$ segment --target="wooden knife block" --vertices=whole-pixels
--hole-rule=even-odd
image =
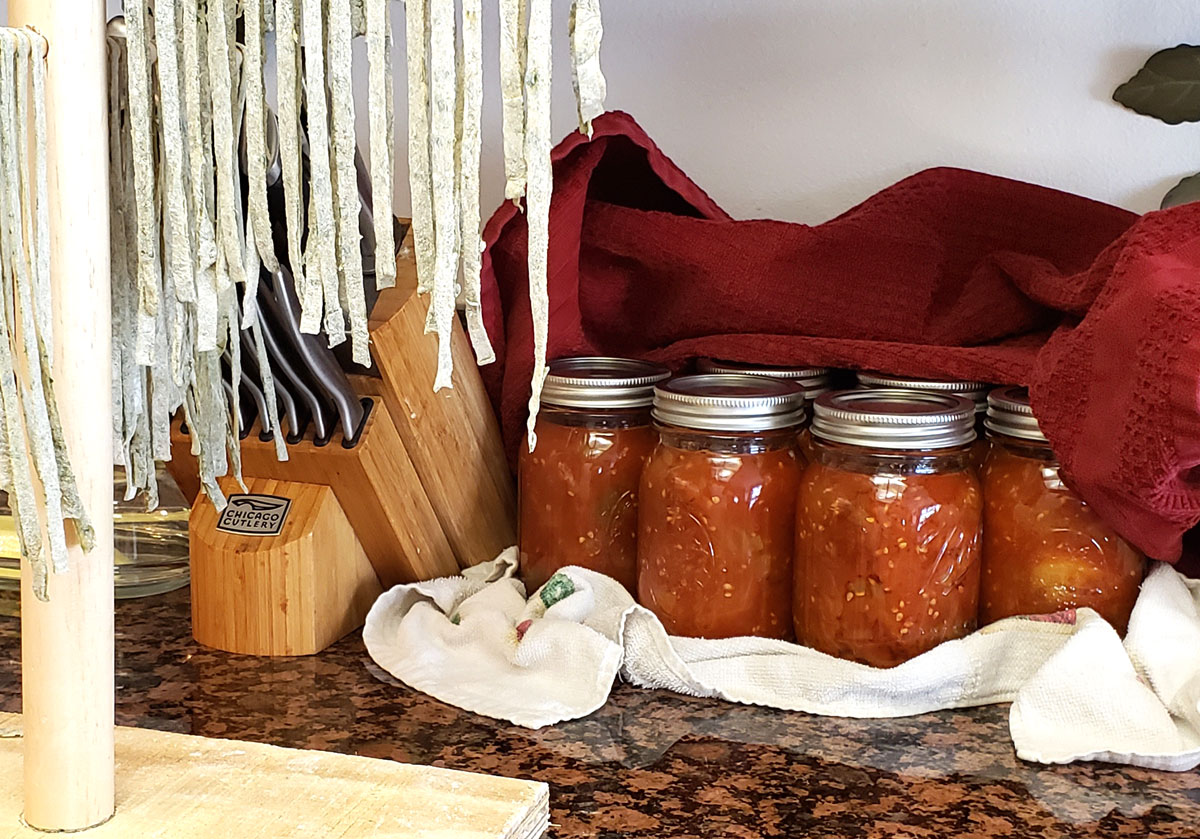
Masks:
[[[199,643],[236,653],[283,655],[305,655],[319,652],[359,626],[382,589],[378,576],[332,489],[325,485],[249,477],[245,482],[250,493],[288,499],[291,506],[278,536],[235,535],[217,530],[220,515],[206,496],[199,498],[192,511],[189,523],[192,552],[192,619],[194,636]],[[241,492],[234,480],[223,479],[223,489],[229,493]]]
[[[288,446],[289,461],[277,462],[272,441],[260,440],[257,425],[242,443],[242,464],[248,492],[292,501],[278,535],[252,535],[218,530],[219,515],[209,500],[200,495],[196,463],[178,417],[173,427],[170,472],[194,505],[189,523],[193,633],[198,642],[233,652],[267,655],[297,655],[317,652],[361,625],[373,600],[387,586],[448,575],[490,559],[515,542],[515,491],[495,420],[465,335],[456,322],[452,344],[455,366],[452,390],[433,393],[438,338],[423,333],[428,302],[417,295],[410,229],[399,253],[396,287],[381,292],[371,316],[372,353],[382,377],[351,376],[360,397],[372,399],[372,408],[356,444],[346,449],[339,431],[327,445],[316,446],[311,431],[300,442]],[[226,494],[242,492],[231,477],[221,480]]]

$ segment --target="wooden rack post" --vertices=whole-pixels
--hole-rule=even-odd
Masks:
[[[84,556],[69,525],[70,571],[49,577],[50,602],[40,602],[31,594],[29,566],[22,568],[21,617],[24,730],[24,820],[42,830],[80,830],[107,820],[114,811],[114,676],[111,403],[110,344],[111,340],[105,34],[104,0],[9,0],[9,26],[33,26],[48,39],[47,108],[51,283],[55,329],[55,383],[66,443],[85,505],[96,528],[96,549]]]

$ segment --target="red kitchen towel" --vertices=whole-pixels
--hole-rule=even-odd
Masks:
[[[593,139],[574,132],[555,149],[548,282],[550,301],[549,358],[578,354],[610,354],[659,360],[678,370],[698,355],[769,364],[813,364],[1029,385],[1036,414],[1062,463],[1065,480],[1124,536],[1157,559],[1179,560],[1182,534],[1200,521],[1200,202],[1143,216],[1055,190],[974,172],[943,167],[916,173],[821,226],[732,218],[674,165],[627,114],[612,112],[595,121]],[[523,214],[507,201],[486,225],[482,300],[498,363],[482,369],[511,458],[522,437],[532,366],[532,336],[526,265],[527,231]]]

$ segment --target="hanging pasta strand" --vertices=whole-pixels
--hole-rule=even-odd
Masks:
[[[10,91],[0,106],[0,132],[11,137],[3,164],[9,272],[3,279],[4,314],[19,312],[23,331],[23,349],[29,365],[39,363],[29,293],[32,280],[27,245],[32,244],[29,182],[27,92],[29,85],[30,44],[21,30],[0,30],[0,56],[3,78],[0,89]],[[46,470],[54,462],[40,377],[30,377],[31,381],[21,382],[13,367],[16,357],[15,334],[16,324],[5,322],[0,354],[5,356],[6,369],[0,370],[0,375],[13,377],[14,398],[11,402],[5,392],[4,413],[18,413],[9,427],[9,440],[15,454],[16,492],[25,496],[20,505],[21,530],[37,537],[30,559],[41,587],[45,587],[47,560],[45,546],[40,539],[40,525],[33,500],[30,459],[39,475],[50,479],[43,489],[47,506],[60,511],[61,501],[56,469]],[[66,569],[65,532],[59,527],[47,530],[55,571]],[[14,302],[14,287],[25,299]]]
[[[243,0],[245,48],[245,71],[243,75],[245,87],[245,124],[247,185],[248,183],[247,214],[256,244],[256,251],[262,263],[271,272],[277,271],[279,266],[274,249],[267,200],[266,185],[265,95],[263,73],[263,0]],[[258,271],[244,268],[247,282],[243,312],[242,328],[247,328],[256,311]]]
[[[114,323],[120,322],[125,329],[121,332],[114,331],[114,344],[123,340],[122,400],[124,411],[120,453],[114,459],[126,466],[127,500],[144,491],[152,504],[157,490],[153,475],[153,460],[150,441],[150,421],[151,399],[148,367],[152,364],[157,346],[157,312],[151,320],[152,340],[148,348],[140,346],[143,339],[146,316],[142,308],[142,288],[150,276],[154,297],[161,302],[162,273],[156,246],[153,273],[143,271],[143,262],[141,226],[146,212],[145,204],[150,203],[157,209],[154,199],[155,188],[148,196],[140,192],[137,172],[143,167],[149,170],[152,179],[157,170],[153,153],[153,134],[149,137],[150,157],[137,160],[134,122],[137,112],[132,101],[136,88],[132,80],[135,73],[134,40],[131,33],[121,54],[125,60],[124,75],[126,97],[121,106],[124,115],[120,147],[125,225],[127,276],[113,275]],[[123,281],[129,284],[124,288],[118,289],[117,284]]]
[[[418,292],[423,294],[433,291],[435,242],[430,147],[430,90],[428,64],[430,29],[429,20],[430,0],[405,0],[408,97],[408,154],[414,248],[418,280]]]
[[[263,430],[272,434],[276,457],[281,462],[289,460],[284,436],[280,423],[276,392],[268,358],[267,350],[259,320],[257,316],[250,321],[253,346],[255,351],[255,362],[259,370],[266,411],[266,415],[262,417]],[[247,270],[250,270],[250,263],[254,261],[256,245],[253,227],[248,223],[246,232],[247,244]]]
[[[46,591],[47,559],[42,541],[23,424],[23,413],[13,361],[16,355],[8,314],[11,310],[12,285],[21,281],[28,268],[23,233],[24,209],[21,202],[20,183],[23,167],[18,163],[19,146],[24,140],[24,130],[18,135],[15,102],[22,94],[16,82],[15,67],[17,61],[15,31],[0,28],[0,165],[4,174],[0,186],[0,219],[4,227],[0,231],[5,267],[0,283],[3,287],[3,304],[0,308],[0,404],[3,410],[4,436],[4,465],[5,489],[9,491],[9,502],[23,549],[33,569],[35,590]]]
[[[528,277],[534,340],[534,361],[527,427],[530,451],[536,446],[535,424],[540,404],[540,396],[546,373],[548,318],[547,266],[550,205],[553,183],[550,155],[552,142],[550,113],[551,85],[551,0],[530,0],[525,88],[526,111],[525,160],[527,183],[526,197],[528,233]]]
[[[234,281],[245,274],[241,261],[229,263],[226,248],[245,244],[240,222],[231,236],[214,224],[213,215],[222,203],[236,214],[240,203],[233,126],[240,123],[246,90],[241,52],[232,44],[232,4],[207,8],[215,23],[210,34],[196,0],[160,7],[154,21],[156,44],[147,47],[146,81],[159,80],[149,94],[158,109],[145,102],[134,106],[140,89],[132,83],[132,39],[110,36],[110,160],[114,409],[114,460],[126,467],[128,499],[143,491],[151,508],[158,503],[155,461],[170,459],[170,415],[183,403],[193,450],[197,454],[201,481],[219,508],[224,503],[215,479],[232,469],[241,479],[233,401],[220,386],[220,357],[238,320]],[[158,213],[157,235],[168,266],[151,275],[157,304],[150,347],[138,346],[131,327],[145,324],[141,291],[142,238],[134,223],[148,202]],[[148,109],[154,120],[150,125],[149,160],[140,160],[133,144],[137,114]],[[136,171],[147,168],[154,186],[148,195],[140,190]],[[210,76],[219,79],[215,89],[207,85]],[[173,219],[182,204],[182,222]]]
[[[128,99],[129,83],[129,40],[121,40],[121,48],[112,50],[121,64],[121,88],[117,105],[118,127],[112,169],[121,196],[113,203],[120,208],[118,223],[113,227],[123,233],[124,241],[115,242],[113,250],[121,253],[113,261],[112,286],[114,336],[113,344],[115,375],[119,375],[122,397],[121,427],[114,460],[125,467],[127,492],[126,497],[131,498],[141,489],[146,489],[142,465],[136,461],[142,449],[134,444],[139,419],[145,410],[145,368],[138,363],[139,286],[138,213],[136,198],[130,104]]]
[[[393,92],[391,66],[392,37],[391,33],[390,0],[367,0],[366,13],[366,31],[370,79],[369,87],[370,143],[374,235],[376,244],[374,264],[377,290],[395,286],[396,269],[392,211],[393,177]]]
[[[175,3],[156,6],[154,19],[160,106],[159,138],[164,260],[163,286],[159,311],[151,396],[151,454],[154,459],[171,459],[170,417],[186,383],[185,358],[193,353],[185,304],[196,300],[195,266],[193,260],[193,238],[189,228],[189,177],[181,113],[182,90],[179,75],[179,25]],[[157,480],[150,480],[147,473],[149,501],[156,502]]]
[[[232,47],[233,39],[232,0],[212,0],[208,5],[207,59],[212,101],[212,130],[216,180],[216,216],[217,246],[225,261],[218,259],[217,286],[219,295],[230,282],[244,284],[246,280],[241,261],[243,246],[237,208],[241,202],[234,122],[235,99],[234,90],[236,59]]]
[[[217,344],[217,316],[216,237],[213,219],[213,206],[210,198],[212,179],[211,146],[211,107],[208,86],[206,36],[197,0],[183,0],[180,10],[184,64],[188,70],[183,75],[186,124],[200,129],[187,131],[190,183],[189,226],[193,239],[195,257],[194,268],[196,286],[195,341],[197,351],[212,351]]]
[[[114,343],[114,444],[135,485],[152,493],[154,459],[166,458],[170,412],[182,405],[206,491],[221,505],[218,477],[241,469],[237,443],[243,330],[248,330],[268,401],[262,426],[276,435],[277,455],[286,457],[257,301],[260,270],[277,271],[285,244],[276,255],[267,180],[269,119],[263,75],[265,32],[277,26],[278,145],[286,251],[300,301],[301,330],[324,333],[331,347],[349,338],[355,362],[370,365],[354,123],[352,38],[366,34],[375,283],[381,289],[395,283],[392,200],[393,182],[390,0],[186,0],[157,6],[150,33],[148,0],[127,0],[129,38],[124,51],[114,44],[110,96],[115,122],[109,138],[113,218],[113,326],[136,336],[132,344]],[[407,0],[408,163],[419,293],[432,293],[425,329],[438,335],[436,390],[453,386],[452,343],[460,285],[469,339],[480,365],[496,358],[483,321],[481,294],[482,0],[461,0],[462,17],[456,33],[456,0]],[[535,357],[529,411],[530,447],[546,368],[548,320],[547,266],[551,193],[551,0],[500,0],[500,79],[506,199],[524,201],[528,227],[528,269]],[[587,132],[604,105],[605,81],[600,66],[601,0],[573,0],[570,17],[571,61],[580,130]],[[40,262],[31,267],[30,310],[38,326],[46,319]],[[12,444],[6,435],[0,447],[0,476],[12,471],[3,455]],[[239,129],[244,126],[245,163],[239,167]],[[242,168],[250,186],[242,208]],[[245,45],[235,41],[241,14]],[[26,233],[42,235],[35,221]]]
[[[82,503],[68,459],[54,394],[50,354],[53,319],[49,313],[48,192],[46,182],[45,39],[31,31],[0,28],[0,286],[4,287],[0,315],[0,487],[7,492],[22,552],[31,563],[33,592],[40,599],[47,599],[48,569],[67,570],[66,518],[75,519],[77,537],[85,551],[94,547],[94,533]],[[42,541],[42,522],[39,510],[44,511],[46,542]],[[32,477],[36,473],[41,491],[40,498]]]
[[[162,303],[158,310],[154,363],[148,370],[149,432],[150,436],[149,459],[146,464],[147,482],[152,485],[151,503],[157,507],[157,478],[151,477],[154,470],[154,461],[169,460],[171,455],[170,436],[170,419],[174,389],[170,369],[170,333],[175,303],[175,291],[169,272],[163,271]]]
[[[52,335],[52,319],[50,283],[49,205],[46,157],[43,151],[46,147],[45,76],[45,63],[41,58],[47,54],[48,45],[44,37],[30,29],[28,33],[32,47],[32,102],[34,110],[34,174],[36,201],[34,224],[35,232],[34,242],[36,257],[34,264],[33,296],[35,307],[34,317],[39,337]],[[46,365],[53,365],[53,342],[45,345]]]
[[[239,393],[242,377],[240,324],[243,320],[237,290],[232,283],[219,290],[220,335],[224,338],[224,357],[228,358],[231,371],[228,387],[222,382],[221,393],[225,394],[227,408],[223,412],[226,433],[224,437],[229,465],[239,484],[242,483],[240,454],[241,420]],[[256,248],[246,241],[246,230],[253,230],[247,207],[242,215],[235,212],[243,207],[239,200],[235,205],[234,219],[238,225],[236,240],[238,247],[236,266],[230,259],[229,274],[233,277],[240,275],[245,278],[241,299],[257,310],[257,285],[262,262]],[[233,105],[231,117],[234,128],[234,159],[237,160],[237,126],[245,126],[247,94],[249,87],[244,48],[233,37],[236,25],[229,30],[230,61]],[[232,24],[236,0],[227,0]],[[255,295],[255,300],[246,300],[252,288]],[[235,162],[234,171],[240,173],[240,169]]]
[[[460,144],[458,159],[459,173],[458,185],[462,272],[465,309],[469,336],[479,366],[491,363],[496,359],[483,320],[480,298],[481,288],[481,257],[484,247],[480,234],[480,162],[482,143],[481,127],[483,86],[481,0],[462,0],[462,40],[460,124],[458,135]]]
[[[592,120],[604,112],[604,102],[606,95],[606,82],[600,66],[600,48],[603,31],[600,4],[600,0],[573,0],[569,22],[569,30],[572,71],[572,84],[576,98],[580,132],[592,137]]]
[[[306,281],[301,246],[301,232],[304,227],[302,172],[302,149],[300,139],[300,75],[298,13],[297,0],[276,0],[275,7],[278,118],[277,123],[284,196],[285,224],[287,236],[288,259],[296,288],[302,300],[305,296]]]
[[[455,168],[456,120],[455,0],[430,0],[430,35],[431,157],[434,215],[435,253],[433,295],[431,310],[438,340],[438,362],[434,385],[435,391],[452,386],[451,329],[455,315],[456,285],[459,263],[459,231]]]
[[[525,155],[525,99],[524,80],[526,56],[526,43],[525,36],[527,9],[526,0],[499,0],[500,26],[500,75],[503,129],[503,146],[506,178],[505,198],[517,202],[525,193],[526,178]]]
[[[161,112],[162,156],[164,175],[162,224],[166,274],[180,300],[195,300],[195,290],[184,174],[186,165],[182,128],[176,13],[175,3],[160,3],[155,7],[154,22]],[[164,303],[174,311],[173,300]]]
[[[132,143],[129,122],[127,45],[126,39],[109,39],[110,71],[117,78],[109,81],[112,97],[110,116],[110,191],[112,196],[111,227],[111,269],[114,388],[120,389],[119,412],[114,409],[114,462],[125,467],[127,500],[135,495],[140,486],[133,480],[132,440],[141,406],[140,384],[144,369],[137,362],[135,353],[137,304],[136,214],[132,168]]]
[[[216,352],[198,353],[195,386],[189,392],[185,405],[190,408],[185,415],[188,423],[189,433],[198,435],[198,461],[200,482],[216,507],[221,510],[225,503],[225,497],[215,478],[227,473],[228,469],[223,445],[228,436],[226,428],[230,418],[222,412],[209,409],[207,405],[224,404],[225,398],[221,382],[220,355]],[[219,440],[222,445],[215,445]]]
[[[450,82],[454,75],[455,35],[451,0],[410,0],[406,3],[409,97],[409,168],[419,292],[432,292],[425,330],[438,335],[438,360],[434,390],[452,385],[452,357],[450,345],[457,272],[450,269],[453,260],[461,271],[468,332],[479,364],[487,364],[496,358],[482,319],[478,183],[480,147],[481,55],[478,0],[464,0],[456,103]],[[500,0],[500,73],[507,200],[526,198],[528,234],[528,271],[535,353],[529,413],[529,445],[536,445],[534,428],[546,366],[548,322],[547,273],[549,211],[553,182],[550,154],[551,0]],[[598,0],[575,0],[571,15],[572,78],[576,91],[581,129],[590,133],[592,119],[602,111],[605,86],[598,59],[602,28]],[[456,174],[453,188],[447,183],[449,173]],[[425,208],[431,196],[432,214]]]
[[[209,388],[204,381],[204,373],[218,363],[224,336],[222,297],[230,288],[225,247],[228,240],[218,221],[221,215],[219,193],[228,196],[228,186],[217,185],[218,168],[229,168],[228,158],[218,166],[216,156],[222,153],[216,135],[218,123],[232,127],[232,94],[224,83],[218,91],[212,83],[212,66],[221,74],[221,66],[228,66],[228,58],[214,60],[213,52],[228,54],[227,40],[214,44],[215,33],[209,29],[210,14],[196,7],[196,0],[184,0],[188,9],[184,26],[184,47],[193,71],[185,74],[188,120],[200,131],[190,131],[190,148],[198,156],[192,163],[192,210],[197,232],[197,268],[196,341],[193,351],[191,378],[185,398],[192,397],[192,411],[188,414],[187,429],[198,455],[197,462],[200,482],[219,509],[224,499],[216,485],[217,475],[226,473],[226,432],[214,417],[222,414],[227,400],[219,389]],[[222,107],[217,107],[217,97],[223,98]]]
[[[302,308],[301,331],[315,334],[320,330],[322,305],[324,309],[324,329],[330,346],[335,346],[345,340],[344,318],[340,304],[335,235],[334,202],[324,65],[325,36],[323,22],[322,0],[303,0],[302,30],[306,57],[304,63],[306,78],[307,124],[311,167],[307,246],[304,259],[307,273],[306,293]]]
[[[149,67],[145,0],[129,0],[126,7],[128,76],[132,149],[131,162],[135,184],[136,238],[137,257],[136,268],[138,299],[135,356],[140,364],[152,364],[161,275],[159,259],[159,221],[154,200],[155,186],[152,130],[154,125],[153,106]]]
[[[4,352],[0,365],[0,405],[3,409],[4,439],[4,465],[5,486],[23,555],[29,560],[33,575],[33,589],[40,599],[47,600],[47,561],[41,537],[36,502],[27,455],[23,442],[20,418],[21,410],[11,358]],[[0,313],[0,341],[8,345],[12,340],[7,321],[7,300],[4,313]]]
[[[126,254],[127,241],[125,227],[121,128],[124,117],[122,41],[108,37],[107,42],[108,52],[109,142],[110,254],[113,340],[111,346],[111,393],[114,465],[126,466],[124,430],[125,426],[125,409],[122,384],[124,377],[123,341],[116,339],[117,335],[128,334],[124,317],[126,289],[130,286]]]
[[[230,425],[229,429],[230,433],[226,438],[229,448],[229,454],[235,475],[241,480],[240,442],[241,436],[241,412],[237,403],[242,377],[241,346],[239,325],[241,318],[236,299],[230,301],[230,315],[224,319],[226,330],[226,346],[230,367],[230,385],[227,391],[231,410],[226,413]],[[257,263],[258,257],[255,253],[253,257]]]
[[[330,86],[330,117],[336,190],[335,215],[338,249],[338,270],[339,298],[348,316],[353,361],[364,366],[370,366],[369,341],[362,275],[363,270],[360,245],[359,206],[355,160],[354,108],[351,75],[351,53],[352,31],[350,3],[334,1],[329,4],[328,33],[328,74]]]

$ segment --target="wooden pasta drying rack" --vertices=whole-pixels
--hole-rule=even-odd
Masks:
[[[94,0],[9,0],[9,26],[35,26],[49,41],[46,104],[51,290],[55,328],[54,377],[66,446],[85,508],[92,510],[97,547],[85,555],[72,528],[68,528],[69,569],[49,579],[49,601],[35,598],[27,560],[21,573],[22,719],[0,719],[0,780],[10,795],[0,796],[0,836],[94,829],[97,836],[325,835],[334,829],[345,837],[374,835],[383,823],[439,830],[444,835],[539,836],[547,823],[546,785],[462,773],[436,778],[437,770],[363,758],[119,729],[114,725],[114,612],[112,504],[111,319],[108,163],[103,137],[107,135],[105,3]],[[333,573],[312,583],[312,632],[295,643],[316,646],[354,624],[373,587],[485,559],[511,541],[512,495],[496,432],[461,334],[454,336],[459,363],[453,394],[431,394],[434,342],[416,341],[424,321],[409,260],[402,265],[406,280],[376,308],[375,339],[386,383],[365,445],[351,455],[326,456],[293,446],[291,481],[304,489],[294,522],[311,571]],[[406,539],[390,554],[377,547],[383,540],[348,525],[369,502],[413,514],[387,525]],[[286,566],[292,554],[267,548],[270,571],[298,584],[305,576]],[[393,478],[383,487],[355,486],[353,475],[369,474]],[[230,561],[234,545],[223,544],[216,561]],[[415,552],[421,538],[434,547],[428,557]],[[272,577],[267,590],[293,596]],[[395,492],[414,502],[412,508],[396,504]],[[465,485],[492,497],[465,496]],[[115,783],[114,766],[121,766],[120,796]],[[473,517],[474,505],[496,512]],[[275,616],[287,601],[272,603]]]
[[[437,344],[423,333],[428,303],[419,297],[410,226],[397,258],[396,287],[382,291],[371,315],[371,340],[380,378],[353,376],[357,395],[371,403],[370,413],[352,446],[338,433],[325,445],[317,445],[311,431],[289,449],[289,461],[278,462],[271,441],[260,439],[257,424],[243,442],[242,457],[247,493],[288,503],[277,535],[247,535],[221,530],[221,515],[200,491],[195,458],[189,455],[189,439],[178,417],[173,427],[170,472],[193,504],[189,525],[193,633],[198,642],[232,652],[265,655],[315,654],[359,626],[383,587],[458,573],[460,568],[489,560],[515,541],[515,496],[497,425],[463,331],[456,322],[452,338],[454,388],[435,393],[429,388],[437,366]],[[235,506],[242,491],[231,477],[221,483]]]

